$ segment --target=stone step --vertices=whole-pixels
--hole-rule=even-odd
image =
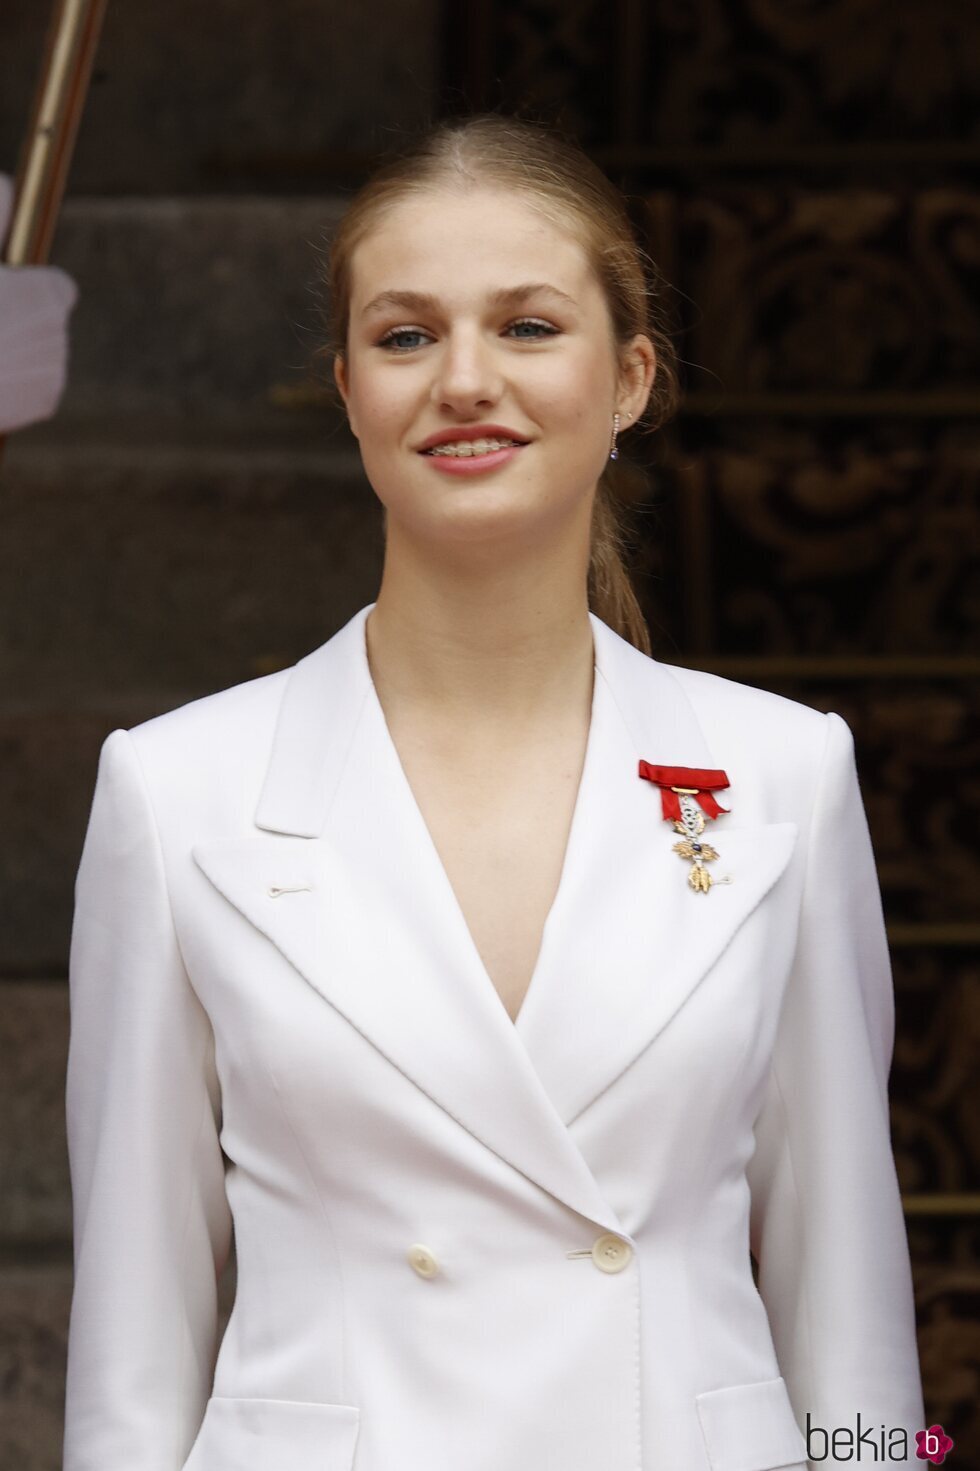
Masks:
[[[61,1468],[67,1334],[72,1278],[70,1261],[38,1267],[11,1265],[0,1266],[0,1465],[23,1471],[57,1471]]]
[[[129,726],[194,698],[288,665],[322,642],[377,593],[383,545],[378,504],[351,449],[289,448],[258,436],[245,447],[175,443],[171,449],[91,443],[42,447],[12,435],[0,488],[0,805],[0,933],[3,937],[0,970],[41,974],[66,954],[72,887],[101,741],[115,725]]]
[[[128,0],[127,5],[108,5],[69,180],[70,193],[168,193],[276,186],[275,180],[291,176],[301,184],[298,160],[319,154],[321,181],[336,155],[371,154],[427,119],[437,78],[440,9],[435,0],[376,0],[364,7],[313,0],[279,0],[276,4],[243,5],[240,0],[171,0],[165,7],[148,0]],[[34,90],[51,6],[34,0],[5,0],[0,21],[3,86],[0,90],[0,170],[13,173]]]
[[[12,1242],[30,1243],[34,1250],[66,1242],[71,1235],[70,1202],[64,1111],[64,1082],[69,1030],[68,987],[62,979],[30,982],[3,982],[0,986],[0,1135],[0,1257]]]
[[[55,700],[61,710],[85,709],[108,696],[176,689],[203,693],[282,666],[317,645],[374,594],[380,575],[382,548],[380,504],[364,476],[353,439],[331,447],[254,435],[232,443],[185,440],[166,447],[158,437],[144,446],[98,442],[46,445],[10,437],[0,488],[0,711],[31,710]]]
[[[71,318],[69,380],[58,414],[68,422],[95,416],[116,423],[122,436],[129,418],[170,415],[206,423],[232,419],[244,425],[256,416],[274,421],[282,396],[301,394],[317,383],[334,396],[328,366],[316,365],[313,355],[325,336],[320,320],[319,258],[344,206],[340,198],[110,198],[67,199],[52,249],[52,262],[66,270],[79,285],[79,298]],[[320,411],[326,425],[336,422],[337,414],[326,402]]]

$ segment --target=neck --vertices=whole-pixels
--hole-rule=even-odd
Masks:
[[[572,716],[591,701],[594,652],[586,589],[586,567],[548,568],[537,561],[524,568],[496,566],[480,575],[470,562],[463,570],[441,569],[439,575],[388,555],[378,596],[366,624],[368,660],[383,708],[408,708],[487,733],[495,727],[529,727]]]

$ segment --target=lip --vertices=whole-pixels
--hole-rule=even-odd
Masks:
[[[487,472],[505,464],[520,454],[527,444],[521,443],[477,455],[457,457],[453,456],[426,456],[430,465],[438,472],[450,475],[463,476]]]
[[[439,430],[432,434],[417,447],[419,454],[438,445],[456,441],[486,438],[502,438],[513,439],[524,445],[529,441],[526,437],[503,425],[489,423],[463,425]]]

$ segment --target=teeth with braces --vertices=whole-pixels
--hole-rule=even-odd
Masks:
[[[470,441],[462,441],[437,445],[425,452],[432,455],[442,455],[469,456],[482,454],[517,445],[518,441],[507,439],[478,439]]]

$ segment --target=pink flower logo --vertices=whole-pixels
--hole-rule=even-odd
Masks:
[[[945,1460],[947,1453],[953,1449],[954,1443],[938,1423],[916,1432],[916,1458],[940,1466]]]

